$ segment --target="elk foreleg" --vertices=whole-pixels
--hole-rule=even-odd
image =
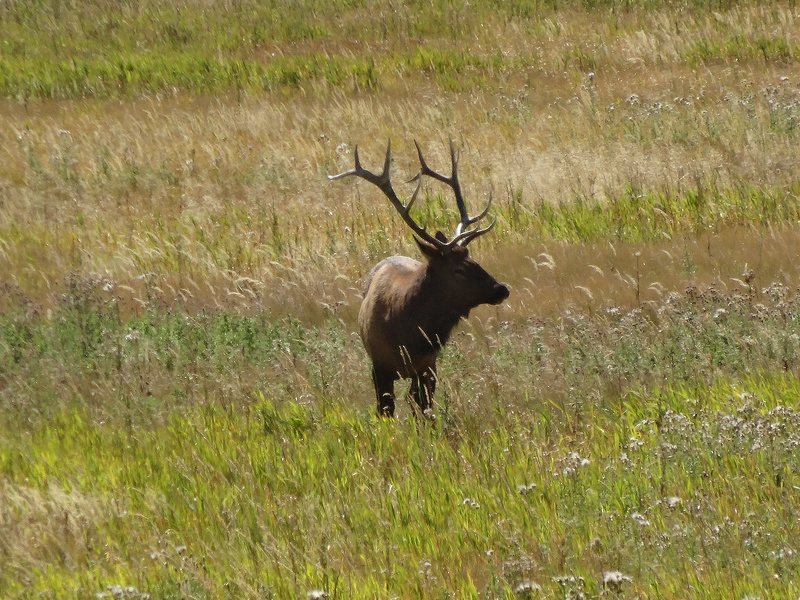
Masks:
[[[427,369],[420,374],[413,376],[409,394],[414,398],[424,416],[432,407],[433,403],[433,396],[435,391],[437,378],[435,365]]]
[[[379,370],[373,366],[372,375],[378,403],[377,410],[379,416],[388,417],[393,417],[395,408],[394,382],[396,378],[396,374],[392,372]]]

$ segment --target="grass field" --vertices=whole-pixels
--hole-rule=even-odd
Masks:
[[[799,220],[800,12],[793,2],[607,1],[339,2],[37,0],[0,2],[0,593],[1,598],[524,598],[783,599],[800,597],[800,225]],[[462,151],[460,173],[470,208],[481,207],[492,192],[497,226],[470,248],[484,267],[513,290],[506,304],[479,308],[457,330],[440,361],[435,423],[418,423],[403,402],[394,421],[377,419],[367,357],[355,332],[362,280],[378,260],[395,253],[417,256],[409,231],[379,192],[362,181],[329,182],[326,176],[352,167],[356,144],[365,167],[378,168],[391,138],[395,187],[410,196],[418,140],[431,167],[447,171],[449,138]],[[418,221],[451,232],[456,220],[452,196],[431,183],[414,210]]]

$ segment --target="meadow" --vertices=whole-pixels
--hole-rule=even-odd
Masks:
[[[527,1],[417,2],[338,0],[268,2],[11,0],[0,9],[0,598],[539,598],[780,599],[800,597],[800,228],[799,218],[800,13],[790,2]],[[378,419],[366,355],[355,331],[362,280],[376,262],[395,253],[418,257],[409,230],[381,194],[365,182],[326,179],[352,166],[356,144],[365,167],[378,169],[391,138],[395,188],[407,197],[418,168],[414,139],[434,169],[448,171],[450,138],[461,151],[460,174],[468,204],[476,211],[492,193],[496,227],[469,248],[484,267],[513,290],[506,303],[473,311],[442,354],[434,423],[417,421],[404,401],[395,420]],[[452,194],[430,182],[413,211],[417,221],[451,233],[457,218]]]

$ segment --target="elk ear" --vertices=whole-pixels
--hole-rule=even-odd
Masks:
[[[442,255],[441,251],[435,247],[419,239],[415,235],[414,239],[423,254],[429,260],[436,258],[440,258]]]
[[[437,230],[435,234],[435,238],[441,242],[446,243],[449,241],[445,235],[441,231]]]

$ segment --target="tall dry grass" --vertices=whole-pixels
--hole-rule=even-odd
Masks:
[[[529,87],[500,95],[479,92],[443,95],[435,90],[413,94],[332,95],[328,98],[247,98],[239,102],[191,98],[74,104],[45,103],[27,110],[6,105],[9,126],[0,131],[3,188],[0,209],[0,257],[6,277],[25,294],[46,305],[71,270],[99,273],[143,296],[143,280],[156,281],[169,298],[181,293],[215,306],[239,298],[250,300],[257,289],[305,288],[331,305],[351,297],[356,282],[380,256],[410,249],[408,236],[386,202],[365,185],[330,184],[325,175],[350,167],[357,143],[367,167],[381,163],[386,139],[394,139],[394,171],[397,182],[417,172],[411,139],[419,139],[431,164],[447,167],[447,139],[452,137],[463,151],[462,172],[470,203],[479,204],[493,190],[501,223],[499,229],[502,253],[540,254],[527,226],[514,221],[513,211],[524,212],[542,203],[563,204],[578,198],[602,203],[629,194],[657,193],[669,198],[704,190],[743,187],[787,191],[796,180],[798,92],[792,73],[776,65],[766,71],[753,67],[746,78],[723,67],[709,71],[708,84],[690,92],[685,77],[661,79],[637,86],[598,74],[562,88],[540,92]],[[448,227],[444,198],[430,202],[420,217]],[[668,253],[680,255],[683,242],[676,239]],[[541,107],[541,95],[550,95],[549,106]]]
[[[0,109],[0,596],[337,598],[548,597],[784,597],[797,595],[798,370],[798,10],[787,2],[662,4],[582,2],[364,3],[278,3],[136,2],[42,3],[0,2],[0,88],[9,98]],[[393,423],[376,422],[367,361],[354,327],[361,280],[375,262],[392,253],[415,254],[408,230],[376,190],[362,182],[328,182],[326,175],[351,167],[357,143],[365,166],[379,168],[388,137],[393,140],[396,187],[418,170],[412,140],[417,138],[433,168],[448,169],[448,137],[462,150],[461,175],[472,208],[493,192],[498,226],[470,249],[484,266],[513,289],[507,304],[475,310],[440,358],[436,424],[419,428],[404,406]],[[430,184],[414,214],[432,228],[454,226],[453,202],[445,190]]]

